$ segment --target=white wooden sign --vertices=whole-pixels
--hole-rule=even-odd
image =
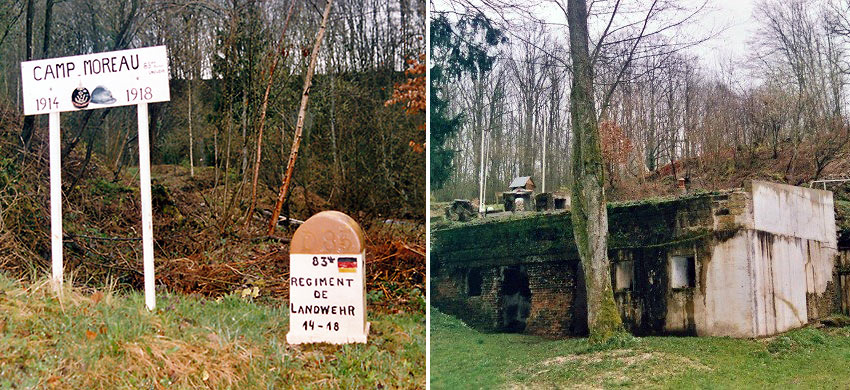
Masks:
[[[146,103],[169,101],[170,95],[167,51],[165,46],[143,48],[31,61],[21,63],[24,109],[24,115],[46,114],[52,112],[63,112],[131,105]]]
[[[365,271],[365,255],[362,232],[357,224],[347,215],[333,211],[325,211],[310,218],[298,229],[293,237],[290,258],[290,274],[289,331],[286,342],[293,344],[325,342],[334,344],[355,343],[366,343],[370,324],[366,320]]]
[[[52,269],[52,278],[57,291],[61,291],[63,279],[61,193],[61,160],[60,112],[130,105],[137,105],[138,120],[139,162],[140,187],[142,208],[143,261],[146,306],[151,310],[155,310],[155,290],[149,144],[148,102],[170,101],[167,51],[165,46],[144,48],[24,62],[21,65],[25,115],[49,114],[50,190]]]

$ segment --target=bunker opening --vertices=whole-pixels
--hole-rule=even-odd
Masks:
[[[615,263],[615,287],[616,291],[627,291],[631,290],[634,282],[634,261],[628,260],[630,261],[623,261]]]
[[[482,284],[483,280],[481,270],[477,268],[472,268],[468,270],[467,277],[467,292],[469,297],[476,296],[480,296],[482,291]]]
[[[503,268],[503,281],[501,291],[502,311],[502,331],[512,333],[523,333],[525,330],[531,307],[531,293],[527,271],[521,266],[512,266]]]

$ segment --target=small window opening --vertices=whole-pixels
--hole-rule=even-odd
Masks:
[[[467,277],[467,290],[468,296],[480,296],[482,291],[482,284],[483,278],[480,269],[473,268],[468,270]]]
[[[615,287],[617,291],[626,290],[631,290],[633,285],[634,275],[634,261],[623,261],[615,264]]]
[[[554,203],[554,208],[559,210],[561,209],[565,209],[566,207],[566,199],[564,198],[555,198]]]
[[[695,256],[673,256],[670,258],[671,284],[671,288],[692,288],[696,287],[696,277]]]

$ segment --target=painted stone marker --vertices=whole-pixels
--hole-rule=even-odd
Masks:
[[[297,229],[291,241],[290,256],[290,288],[289,319],[290,329],[286,339],[289,344],[316,343],[323,342],[336,344],[355,343],[366,343],[370,325],[366,320],[365,270],[365,246],[363,232],[357,223],[344,213],[333,211],[324,211],[313,216]]]

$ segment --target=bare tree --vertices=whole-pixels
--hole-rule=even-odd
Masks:
[[[264,95],[260,113],[259,128],[257,138],[257,147],[256,156],[253,173],[251,201],[245,222],[245,227],[249,226],[256,204],[257,192],[257,188],[262,151],[262,141],[270,91],[273,84],[275,71],[278,65],[280,58],[286,56],[285,45],[285,36],[295,5],[293,1],[290,5],[278,45],[277,55],[275,55],[271,66],[269,70],[268,79]]]
[[[591,341],[605,341],[622,330],[622,323],[613,295],[607,251],[607,240],[608,224],[606,204],[603,187],[603,177],[604,171],[593,91],[593,64],[588,47],[587,8],[585,0],[568,0],[567,11],[570,35],[570,52],[573,69],[573,78],[570,101],[573,142],[572,164],[573,168],[572,211],[573,232],[585,274],[588,311],[588,326]]]
[[[277,225],[279,216],[283,205],[287,197],[293,173],[304,126],[307,105],[312,84],[312,77],[319,51],[325,31],[333,0],[328,0],[323,15],[321,25],[317,33],[315,41],[311,53],[310,65],[308,67],[305,79],[302,96],[294,138],[287,168],[279,193],[277,201],[271,216],[267,233],[268,235],[272,235]]]

